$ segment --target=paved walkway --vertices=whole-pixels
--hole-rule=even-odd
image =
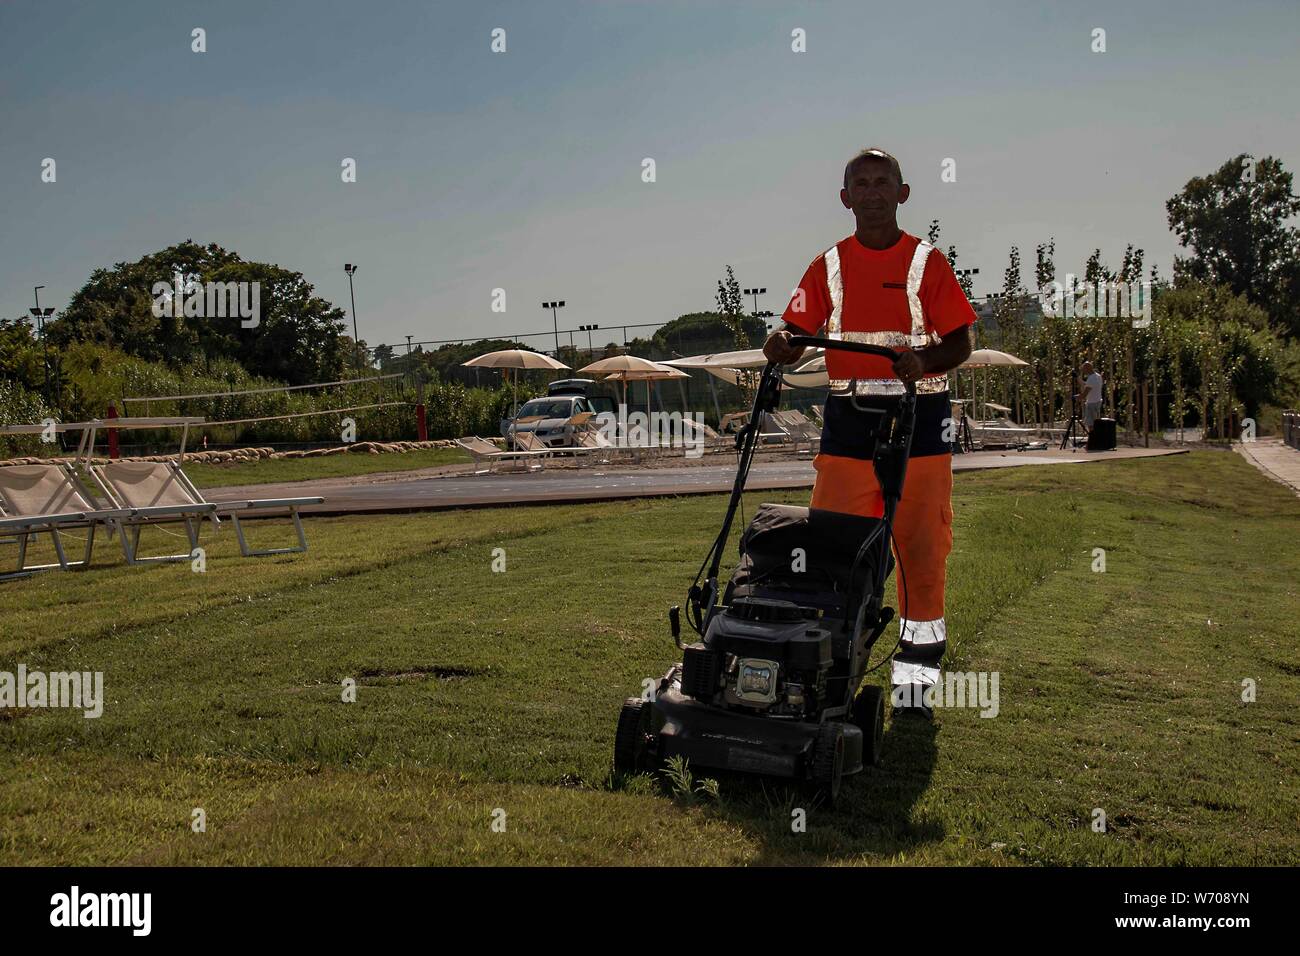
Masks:
[[[1300,495],[1300,451],[1287,445],[1280,439],[1262,439],[1252,442],[1241,442],[1234,445],[1235,450],[1271,478],[1287,486]]]
[[[726,456],[727,464],[701,463],[681,466],[636,469],[625,465],[581,468],[552,468],[532,473],[419,475],[396,473],[273,484],[208,489],[203,493],[211,501],[317,495],[325,497],[324,505],[302,509],[304,513],[339,514],[370,512],[429,510],[521,504],[581,503],[594,500],[730,492],[735,476],[734,458]],[[1112,452],[1060,451],[1005,452],[989,451],[954,456],[954,471],[1053,464],[1075,464],[1162,456],[1182,453],[1181,449],[1121,449]],[[761,455],[750,470],[748,490],[811,488],[816,477],[811,460],[762,460]]]

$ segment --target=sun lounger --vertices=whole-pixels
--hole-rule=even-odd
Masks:
[[[592,451],[594,460],[603,463],[611,462],[615,455],[620,449],[606,437],[604,433],[598,429],[588,428],[578,433],[577,438],[581,447]]]
[[[773,413],[779,423],[786,431],[794,442],[796,454],[803,455],[800,446],[806,442],[808,457],[814,456],[819,446],[821,438],[821,430],[802,413],[796,410],[788,410]]]
[[[512,431],[511,437],[516,448],[522,451],[540,455],[549,455],[556,450],[548,446],[543,442],[531,431]]]
[[[101,523],[112,529],[116,522],[130,513],[115,509],[101,509],[81,484],[71,466],[65,463],[43,464],[0,467],[0,532],[16,537],[19,551],[16,571],[0,574],[0,579],[28,576],[34,572],[58,568],[64,570],[88,568],[92,557],[96,530]],[[50,533],[58,563],[28,566],[26,562],[29,539],[42,533]],[[64,549],[62,534],[78,528],[86,532],[84,555],[80,560],[70,561]]]
[[[548,454],[528,451],[503,451],[491,443],[477,436],[469,436],[464,438],[454,440],[456,444],[470,454],[476,467],[474,474],[489,474],[494,472],[494,464],[502,462],[515,462],[521,464],[528,470],[538,470],[542,467],[541,460]],[[481,464],[486,464],[485,468],[477,468]]]
[[[550,457],[564,457],[572,459],[581,466],[583,462],[601,454],[601,449],[583,444],[568,446],[549,446],[532,432],[515,432],[512,436],[516,446],[529,453]]]
[[[198,524],[205,516],[216,524],[222,516],[231,518],[243,557],[265,556],[306,552],[307,544],[299,512],[301,506],[322,503],[324,499],[316,496],[272,499],[244,499],[231,501],[207,502],[176,462],[133,462],[115,461],[100,465],[87,465],[88,471],[106,497],[117,507],[131,510],[131,515],[123,520],[123,548],[129,564],[188,560],[197,546]],[[248,545],[240,518],[253,513],[286,510],[292,519],[297,539],[296,547],[254,550]],[[185,525],[192,548],[188,554],[140,557],[138,549],[140,533],[144,525],[169,521],[180,521]],[[128,542],[127,527],[132,531]]]

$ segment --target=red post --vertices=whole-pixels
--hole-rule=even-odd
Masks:
[[[422,442],[428,441],[427,423],[426,416],[426,406],[422,403],[416,405],[417,425],[418,440]]]
[[[107,429],[108,439],[109,458],[115,460],[119,458],[118,437],[118,429],[111,427]],[[114,404],[110,404],[107,409],[106,418],[110,420],[119,418]]]

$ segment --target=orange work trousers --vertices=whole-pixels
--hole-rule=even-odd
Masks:
[[[952,548],[951,453],[912,458],[908,461],[902,496],[897,508],[893,527],[896,583],[901,618],[915,621],[933,621],[944,617],[946,561]],[[819,453],[814,462],[817,475],[811,501],[813,508],[870,517],[883,516],[883,497],[871,461]]]

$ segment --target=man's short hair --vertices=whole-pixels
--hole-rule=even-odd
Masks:
[[[844,187],[848,188],[850,177],[855,166],[862,161],[867,159],[887,161],[900,186],[904,182],[899,162],[893,155],[879,148],[873,147],[861,151],[852,158],[847,164],[844,171]]]

